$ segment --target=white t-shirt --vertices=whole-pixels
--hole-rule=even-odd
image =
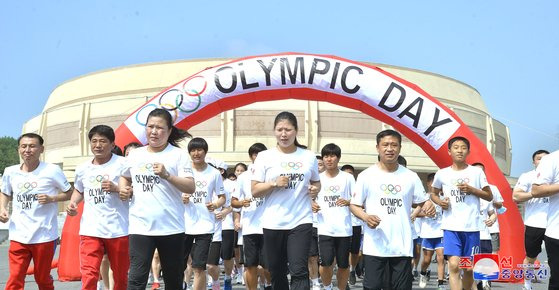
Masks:
[[[364,224],[363,254],[372,256],[385,257],[412,257],[413,251],[411,215],[412,204],[418,204],[426,201],[428,197],[421,181],[416,173],[400,165],[395,172],[387,172],[379,169],[377,165],[372,165],[358,175],[353,198],[351,203],[359,206],[363,206],[367,214],[377,216],[382,220],[375,230]]]
[[[131,178],[133,189],[133,195],[130,202],[129,213],[129,234],[134,234],[152,236],[170,235],[184,232],[184,208],[182,200],[182,193],[174,186],[167,181],[154,174],[152,167],[154,162],[163,163],[169,174],[181,177],[193,177],[189,156],[185,151],[169,144],[163,151],[154,153],[147,150],[148,146],[135,149],[126,157],[125,165],[122,172],[122,176]]]
[[[414,239],[414,240],[420,237],[422,222],[422,218],[420,217],[416,217],[416,218],[412,223],[412,239]],[[411,211],[413,212],[414,209],[412,207]]]
[[[492,202],[487,201],[482,199],[480,199],[480,213],[479,211],[480,219],[480,240],[491,240],[491,235],[490,228],[486,226],[485,221],[486,220],[488,219],[490,211],[494,211],[495,209]]]
[[[432,217],[422,217],[422,223],[420,233],[420,237],[427,239],[435,238],[439,238],[443,237],[443,231],[441,228],[442,219],[442,215],[443,209],[438,205],[434,204],[435,210],[435,215]]]
[[[212,242],[221,242],[222,240],[222,235],[223,221],[221,220],[215,219],[213,236],[212,237]],[[223,210],[223,207],[220,207],[214,211],[214,216],[215,218],[215,214]],[[215,202],[219,199],[217,195],[214,195],[213,201]]]
[[[233,181],[229,179],[224,179],[223,182],[224,189],[226,196],[226,200],[225,207],[230,207],[231,205],[231,198],[233,194],[237,189],[237,181]],[[222,229],[225,230],[234,230],[234,226],[233,213],[231,212],[232,213],[228,214],[222,222]]]
[[[311,181],[319,181],[318,164],[316,157],[312,152],[298,147],[295,152],[287,154],[280,152],[276,147],[259,153],[254,164],[254,172],[252,176],[252,180],[263,182],[272,182],[281,175],[289,177],[289,182],[286,188],[274,188],[270,193],[266,195],[264,204],[265,208],[262,224],[262,228],[281,230],[288,229],[292,229],[302,224],[311,224],[312,220],[311,197],[308,190]]]
[[[544,185],[545,184],[555,184],[559,183],[559,151],[556,151],[543,157],[540,162],[536,170],[536,179],[534,184]],[[559,195],[557,193],[549,197],[549,201],[547,215],[547,223],[545,235],[554,239],[559,239]]]
[[[37,168],[31,172],[25,172],[21,170],[21,164],[11,166],[6,168],[2,177],[2,187],[1,191],[8,196],[12,196],[12,213],[9,224],[9,239],[15,241],[25,244],[34,244],[48,242],[58,239],[58,224],[57,220],[58,208],[58,202],[53,202],[40,205],[38,199],[38,194],[46,194],[50,196],[56,196],[60,192],[65,192],[71,189],[71,185],[69,184],[62,171],[58,166],[48,163],[40,162]]]
[[[549,202],[549,197],[545,197],[543,198],[532,198],[524,203],[524,224],[527,226],[539,228],[546,228],[547,224],[547,214]],[[532,188],[532,184],[536,179],[536,170],[532,170],[522,174],[519,178],[515,187],[526,192],[531,192]]]
[[[241,207],[241,217],[242,235],[263,234],[261,223],[264,212],[264,197],[252,197],[251,188],[252,166],[249,164],[249,169],[238,176],[238,189],[232,195],[241,202],[245,199],[251,199],[250,207]]]
[[[493,195],[493,201],[496,202],[503,202],[504,200],[499,190],[496,186],[489,184],[491,185],[489,185]],[[490,227],[489,228],[489,232],[492,233],[498,233],[500,232],[499,228],[499,224],[498,219],[497,219],[494,224]]]
[[[462,170],[455,170],[450,167],[438,170],[435,175],[432,187],[442,190],[444,196],[440,198],[448,197],[450,201],[449,209],[443,211],[443,218],[441,228],[444,230],[474,232],[479,230],[479,204],[480,198],[472,194],[467,194],[459,191],[457,185],[464,182],[476,188],[481,189],[488,186],[485,174],[480,168],[468,165],[468,167]]]
[[[334,237],[347,237],[352,236],[352,231],[351,214],[349,206],[339,206],[335,204],[338,199],[350,200],[355,184],[355,180],[352,175],[343,171],[339,171],[335,177],[327,177],[326,172],[320,173],[321,186],[321,190],[317,196],[316,201],[319,205],[321,209],[317,213],[318,225],[317,223],[318,234]]]
[[[215,231],[215,227],[216,221],[214,212],[210,212],[205,204],[215,201],[219,195],[225,195],[222,178],[219,171],[208,164],[203,171],[193,170],[195,179],[196,189],[190,198],[190,202],[184,205],[185,230],[186,234],[192,235],[207,234],[213,234]],[[221,209],[217,209],[215,211],[217,212]]]
[[[81,218],[79,235],[103,238],[115,238],[128,235],[129,202],[121,200],[118,192],[106,192],[102,190],[101,183],[106,179],[118,185],[120,176],[125,160],[125,158],[113,154],[110,160],[104,164],[100,165],[96,165],[89,161],[77,166],[74,187],[83,195],[84,203],[83,213]]]

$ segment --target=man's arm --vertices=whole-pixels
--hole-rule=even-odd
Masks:
[[[533,184],[532,186],[532,190],[531,192],[533,197],[537,198],[548,197],[557,194],[559,191],[559,184],[540,184],[542,185],[537,184]]]
[[[5,223],[9,220],[9,217],[8,204],[10,200],[10,197],[2,192],[0,192],[0,222]]]

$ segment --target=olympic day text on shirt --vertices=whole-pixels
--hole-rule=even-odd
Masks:
[[[37,187],[37,181],[33,180],[26,180],[23,182],[19,183],[15,186],[14,190],[16,190],[16,200],[20,205],[20,209],[25,210],[32,209],[33,202],[36,202],[38,199],[38,193],[30,193],[33,189]]]
[[[153,169],[153,163],[143,163],[139,164],[138,169],[139,174],[134,176],[135,180],[137,183],[142,185],[142,190],[145,192],[153,192],[153,188],[155,184],[160,184],[161,182],[160,177],[154,174]]]
[[[88,181],[87,192],[86,194],[92,199],[94,204],[105,203],[105,197],[110,194],[110,192],[104,191],[101,186],[102,182],[106,180],[111,180],[108,174],[98,174],[100,175],[93,176],[89,176]]]

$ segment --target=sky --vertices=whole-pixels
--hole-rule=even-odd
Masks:
[[[470,85],[480,92],[492,117],[509,126],[512,143],[512,177],[532,169],[531,154],[538,149],[557,150],[559,146],[559,97],[554,88],[559,82],[559,1],[491,1],[481,0],[459,1],[165,1],[60,1],[13,1],[0,2],[0,136],[19,137],[24,122],[40,114],[51,92],[63,82],[88,73],[116,67],[142,63],[203,58],[239,57],[284,52],[298,52],[335,55],[352,60],[394,65],[427,71],[453,78]]]

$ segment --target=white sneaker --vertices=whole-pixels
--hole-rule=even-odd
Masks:
[[[314,286],[313,284],[311,290],[321,290],[321,289],[320,285],[318,285],[314,284]]]
[[[421,288],[425,288],[427,285],[427,276],[425,275],[420,274],[419,279],[419,287]]]
[[[484,280],[482,282],[482,286],[483,290],[490,290],[491,288],[491,286],[490,286],[488,281]]]

